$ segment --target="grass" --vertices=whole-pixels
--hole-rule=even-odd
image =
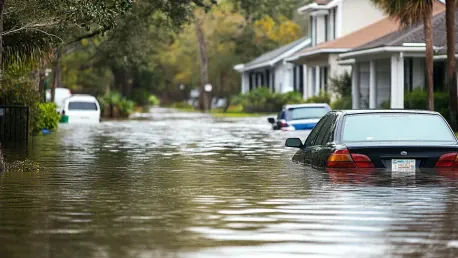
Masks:
[[[210,113],[213,117],[222,118],[228,118],[249,117],[259,117],[263,116],[272,115],[272,113],[252,113],[244,112],[243,110],[243,106],[239,105],[231,105],[226,112],[221,108],[211,110]],[[181,104],[175,104],[167,106],[166,107],[174,108],[175,109],[184,112],[200,112],[200,110],[194,108],[194,107],[186,105],[179,103]]]

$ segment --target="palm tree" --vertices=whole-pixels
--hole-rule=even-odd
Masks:
[[[457,111],[458,107],[457,94],[457,85],[456,68],[455,45],[455,39],[456,41],[455,32],[455,22],[456,0],[446,0],[446,15],[447,37],[447,58],[448,62],[447,83],[450,93],[450,123],[454,131],[458,130],[457,129]]]
[[[434,110],[434,101],[433,78],[433,37],[432,24],[433,4],[434,0],[370,0],[376,5],[382,9],[388,16],[397,19],[403,27],[407,27],[417,23],[423,20],[424,26],[424,31],[426,47],[426,67],[427,89],[427,108],[430,110]]]

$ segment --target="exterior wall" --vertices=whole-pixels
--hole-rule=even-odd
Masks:
[[[316,44],[318,44],[322,43],[326,41],[326,28],[325,30],[326,22],[325,15],[320,15],[315,17],[316,21]]]
[[[371,1],[367,0],[341,0],[343,1],[341,5],[342,6],[341,13],[342,16],[340,20],[340,35],[338,36],[343,36],[362,28],[384,18],[384,13],[374,6]],[[336,25],[339,26],[339,24]]]

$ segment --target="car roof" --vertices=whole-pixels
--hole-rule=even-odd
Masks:
[[[308,103],[306,104],[289,104],[284,106],[284,109],[296,108],[307,107],[326,107],[330,108],[330,106],[328,104],[324,103]]]
[[[96,102],[97,100],[94,96],[82,94],[74,94],[76,95],[72,95],[66,98],[65,100],[69,101],[72,100],[72,101],[77,100],[91,101]]]
[[[439,113],[434,111],[422,110],[415,110],[395,109],[369,109],[367,110],[334,110],[334,111],[342,114],[343,115],[364,114],[368,114],[389,113],[396,113],[415,114],[429,114],[438,115]]]

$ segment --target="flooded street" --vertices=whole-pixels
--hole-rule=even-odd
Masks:
[[[93,126],[62,126],[56,134],[35,137],[28,151],[5,150],[7,160],[27,158],[40,163],[40,173],[7,173],[0,175],[0,257],[120,257],[302,257],[306,255],[322,257],[456,257],[458,253],[458,192],[454,175],[441,176],[431,175],[414,178],[392,178],[386,175],[344,174],[330,174],[310,169],[290,161],[296,150],[284,148],[284,140],[288,137],[300,136],[304,140],[308,132],[284,132],[272,131],[265,117],[253,118],[218,118],[196,113],[184,113],[163,109],[155,109],[138,120],[106,122]]]

